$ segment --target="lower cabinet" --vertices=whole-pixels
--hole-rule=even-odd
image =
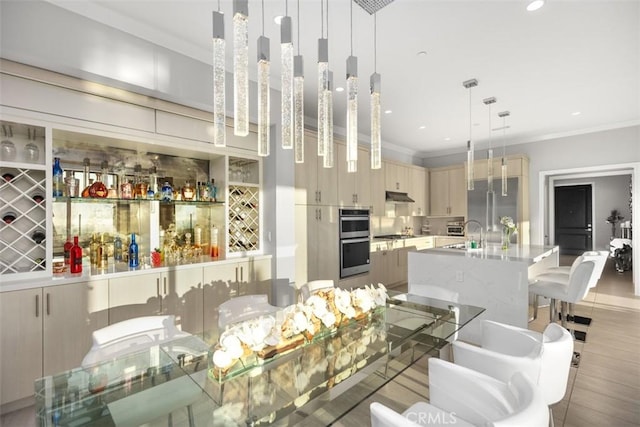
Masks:
[[[91,346],[91,335],[93,331],[108,325],[108,282],[103,280],[0,293],[0,316],[3,326],[0,331],[0,404],[4,404],[32,396],[34,392],[34,381],[44,375],[48,375],[79,366]]]
[[[174,315],[178,326],[181,330],[193,334],[201,334],[203,331],[203,271],[202,267],[168,271],[161,274],[161,313],[167,315]]]
[[[130,276],[114,278],[109,280],[109,323],[112,324],[125,320],[137,317],[146,316],[157,315],[161,314],[161,291],[160,287],[161,273],[148,273]]]

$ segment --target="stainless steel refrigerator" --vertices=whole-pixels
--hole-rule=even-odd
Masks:
[[[501,226],[499,220],[501,216],[510,216],[517,225],[518,213],[518,178],[507,178],[507,196],[502,196],[502,186],[500,178],[498,177],[493,182],[494,189],[493,193],[488,193],[488,184],[487,180],[475,180],[473,190],[467,192],[468,212],[467,220],[476,220],[484,227],[486,243],[499,243],[501,240]],[[512,243],[516,243],[518,239],[517,232],[512,235],[511,239]]]

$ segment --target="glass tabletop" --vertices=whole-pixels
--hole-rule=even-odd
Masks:
[[[174,426],[245,425],[266,425],[277,421],[283,424],[327,425],[338,419],[392,379],[425,354],[434,354],[456,335],[457,331],[485,310],[481,308],[390,291],[386,306],[378,308],[363,319],[353,320],[332,331],[316,336],[286,353],[261,358],[254,354],[237,364],[236,371],[223,377],[216,375],[210,359],[217,340],[206,342],[201,337],[193,335],[155,344],[142,351],[138,350],[111,360],[36,380],[36,411],[40,426],[118,425],[167,425],[169,420]]]

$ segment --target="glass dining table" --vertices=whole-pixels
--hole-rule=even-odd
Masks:
[[[186,336],[153,344],[109,360],[38,379],[35,384],[37,423],[42,426],[122,426],[157,425],[190,426],[331,425],[401,373],[418,359],[426,355],[435,355],[456,336],[458,331],[482,313],[483,308],[390,291],[386,305],[378,308],[363,319],[351,321],[328,333],[314,338],[293,349],[266,359],[251,357],[242,360],[233,371],[223,376],[217,375],[210,359],[218,338],[217,332]],[[202,337],[211,337],[211,343]]]

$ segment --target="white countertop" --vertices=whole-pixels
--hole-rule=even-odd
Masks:
[[[529,264],[534,264],[546,257],[559,250],[559,246],[519,245],[513,244],[507,249],[502,249],[500,245],[496,244],[495,245],[489,244],[483,248],[477,249],[465,249],[437,248],[425,249],[417,252],[428,254],[433,254],[457,256],[461,257],[518,262],[526,262]]]

